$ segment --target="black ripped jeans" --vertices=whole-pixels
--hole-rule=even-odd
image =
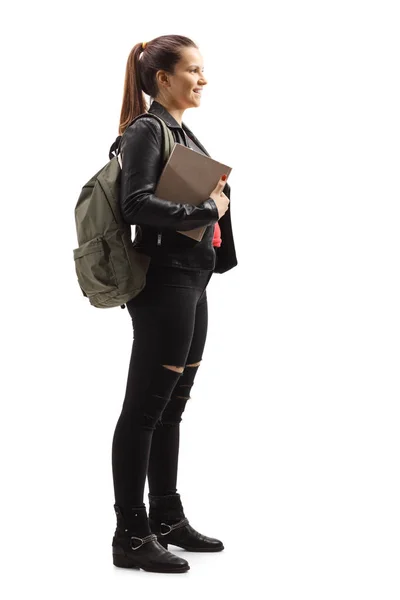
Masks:
[[[138,295],[126,304],[132,320],[134,336],[125,396],[120,416],[116,425],[112,445],[112,461],[115,501],[121,507],[142,506],[145,482],[147,474],[150,494],[159,495],[176,493],[179,446],[179,431],[183,413],[199,366],[187,366],[201,361],[207,335],[208,313],[206,288],[214,271],[188,269],[153,265],[150,263],[146,279],[146,286]],[[183,373],[162,366],[184,367]]]

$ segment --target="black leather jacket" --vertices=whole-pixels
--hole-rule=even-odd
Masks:
[[[127,223],[136,225],[136,234],[133,243],[137,251],[150,255],[155,263],[181,267],[212,269],[217,273],[226,272],[238,264],[234,244],[230,212],[231,202],[225,214],[219,219],[222,243],[220,247],[212,247],[213,228],[218,220],[218,209],[213,199],[209,198],[197,206],[171,202],[156,196],[154,192],[163,167],[161,126],[155,119],[143,117],[128,127],[123,136],[120,149],[122,161],[120,199],[121,216]],[[186,145],[185,132],[206,155],[210,156],[188,127],[183,122],[181,126],[163,106],[154,99],[148,111],[161,116],[169,127],[176,142]],[[179,233],[178,230],[189,230],[201,226],[208,226],[201,243]],[[226,182],[223,192],[230,198],[230,186]],[[121,139],[119,135],[113,146]]]

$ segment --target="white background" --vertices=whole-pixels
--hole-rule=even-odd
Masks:
[[[288,1],[232,3],[158,2],[20,2],[4,10],[1,28],[2,86],[2,381],[1,452],[2,461],[1,532],[3,598],[80,598],[192,598],[246,597],[278,600],[399,599],[400,490],[399,485],[399,184],[400,124],[398,3],[386,1]],[[110,445],[124,395],[133,331],[127,309],[100,310],[90,306],[77,285],[72,250],[77,245],[73,211],[82,187],[108,160],[108,149],[117,136],[126,60],[133,44],[166,34],[187,35],[200,46],[208,82],[199,108],[186,111],[183,118],[214,158],[231,165],[231,213],[239,266],[224,274],[214,274],[208,289],[209,329],[203,360],[183,419],[178,485],[190,524],[203,533],[224,540],[223,553],[190,553],[170,547],[189,561],[192,570],[181,576],[115,569],[110,554],[115,524]]]

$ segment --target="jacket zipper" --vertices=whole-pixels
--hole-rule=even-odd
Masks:
[[[159,246],[161,245],[162,233],[158,233],[157,238],[157,245]]]

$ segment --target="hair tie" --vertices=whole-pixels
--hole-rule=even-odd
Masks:
[[[142,45],[142,49],[144,50],[147,44],[147,42],[143,42]]]

